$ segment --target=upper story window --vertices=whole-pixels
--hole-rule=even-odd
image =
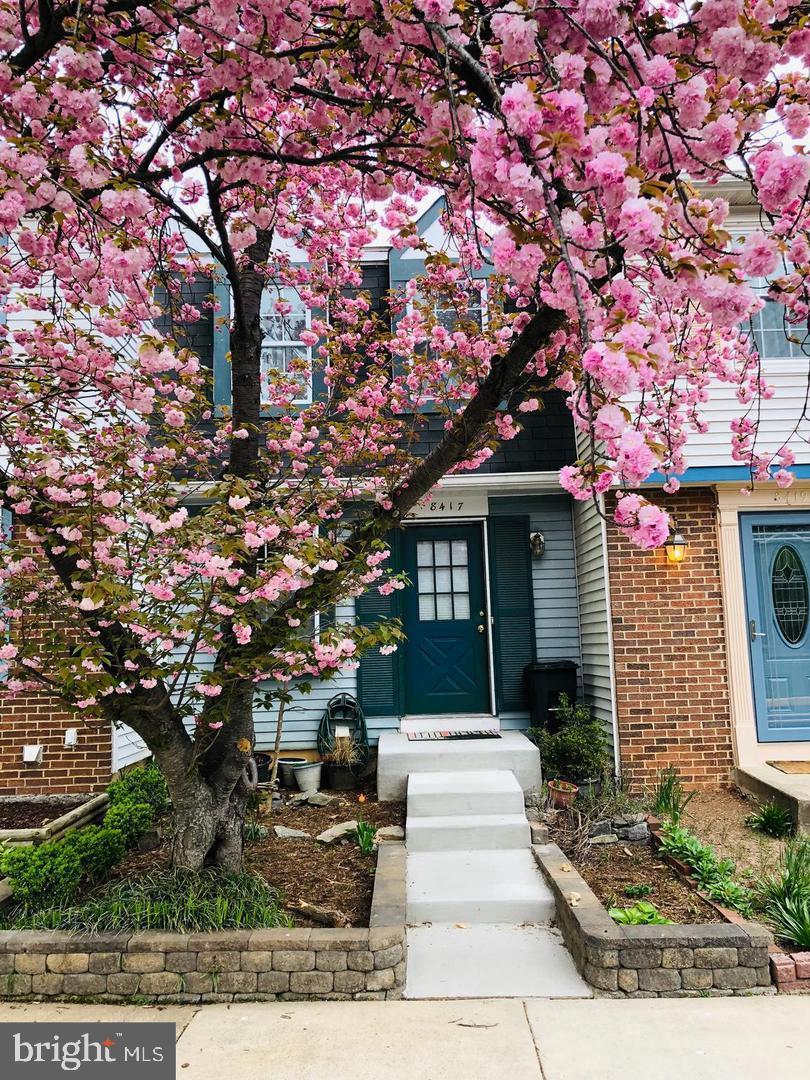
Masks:
[[[787,321],[785,305],[767,297],[769,282],[766,278],[751,279],[750,285],[765,302],[763,308],[752,316],[748,325],[753,339],[753,343],[762,359],[800,359],[805,362],[810,354],[810,339],[806,323],[791,323]],[[788,265],[787,270],[793,269]]]
[[[274,372],[289,377],[299,388],[294,399],[295,403],[308,403],[312,398],[311,349],[301,341],[301,334],[311,326],[311,313],[294,288],[271,284],[263,291],[260,314],[263,339],[261,349],[261,378],[263,390]]]

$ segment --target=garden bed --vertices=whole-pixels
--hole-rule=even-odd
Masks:
[[[38,829],[86,802],[89,797],[21,797],[12,796],[0,798],[0,831],[27,829]]]
[[[246,842],[245,868],[258,874],[281,893],[281,904],[296,926],[342,925],[355,927],[368,926],[374,885],[375,857],[363,854],[354,839],[327,845],[316,841],[314,836],[341,822],[361,818],[376,827],[404,825],[404,803],[379,802],[369,793],[359,802],[357,793],[323,791],[335,800],[322,807],[290,802],[258,816],[258,820],[268,831],[267,837]],[[169,866],[169,842],[165,840],[157,849],[147,852],[131,852],[112,872],[111,879],[131,878]],[[276,825],[308,832],[310,837],[280,839],[272,832]],[[311,906],[323,910],[323,917],[315,920],[300,908]]]
[[[676,924],[712,923],[724,921],[723,916],[700,896],[691,885],[646,844],[624,844],[620,842],[605,846],[584,847],[572,826],[572,818],[558,813],[549,820],[549,837],[564,852],[605,907],[625,907],[633,904],[635,899],[642,898],[655,905],[661,916]],[[625,891],[641,887],[645,891],[634,898]]]
[[[555,843],[533,848],[539,866],[555,897],[558,923],[579,971],[597,991],[618,997],[701,996],[773,993],[767,955],[771,936],[765,928],[753,922],[706,922],[676,925],[619,925],[612,921],[592,889]]]

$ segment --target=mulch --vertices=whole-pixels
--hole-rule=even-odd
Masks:
[[[551,827],[551,838],[566,854],[599,899],[607,907],[631,907],[638,899],[625,896],[624,889],[629,886],[647,885],[652,891],[642,898],[655,905],[661,915],[678,924],[715,923],[724,921],[722,916],[652,850],[651,846],[639,843],[629,844],[618,843],[593,847],[582,854],[563,827]]]
[[[74,809],[78,804],[74,800],[39,802],[28,802],[22,801],[8,802],[0,800],[0,829],[4,830],[17,829],[30,829],[39,828]]]
[[[405,803],[378,802],[373,792],[326,792],[336,800],[324,807],[287,803],[268,812],[259,811],[257,820],[269,830],[266,838],[247,842],[245,848],[245,868],[260,875],[281,894],[281,904],[292,916],[296,927],[325,925],[295,911],[298,904],[313,905],[341,916],[337,924],[357,927],[368,926],[376,865],[376,853],[365,857],[352,839],[329,845],[315,842],[314,836],[330,827],[345,821],[362,819],[376,826],[404,825]],[[151,852],[133,852],[109,875],[114,879],[137,876],[146,872],[167,868],[169,864],[169,846],[166,840]],[[276,824],[308,832],[311,838],[277,838],[272,830]]]

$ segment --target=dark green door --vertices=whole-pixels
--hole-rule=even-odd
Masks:
[[[403,566],[411,582],[404,594],[405,649],[404,694],[406,713],[428,715],[482,713],[490,711],[489,674],[483,564],[482,529],[476,525],[409,526],[403,532]]]

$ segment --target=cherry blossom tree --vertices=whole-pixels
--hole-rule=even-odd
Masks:
[[[756,402],[769,391],[744,326],[763,301],[745,279],[766,276],[796,335],[808,314],[808,162],[800,146],[810,126],[806,5],[783,0],[711,0],[694,5],[645,0],[385,0],[183,0],[173,3],[126,0],[0,0],[0,288],[6,313],[0,343],[0,497],[17,522],[1,565],[8,693],[46,688],[89,715],[131,725],[145,740],[170,783],[175,817],[174,864],[239,867],[255,700],[276,701],[355,662],[364,648],[395,648],[399,628],[325,621],[314,636],[311,618],[372,587],[388,593],[404,584],[386,570],[386,537],[446,473],[478,467],[552,391],[566,393],[583,451],[560,479],[577,500],[619,486],[615,523],[643,548],[663,543],[667,514],[633,490],[658,469],[674,491],[712,378],[734,383],[741,403],[732,452],[757,477],[790,483],[790,451],[757,444]],[[384,230],[399,248],[424,248],[426,273],[380,314],[361,289],[361,251]],[[314,315],[300,342],[311,352],[279,372],[262,366],[262,295],[275,295],[274,315],[289,315],[291,291]],[[211,377],[182,330],[204,317],[228,340],[231,404],[213,404]],[[761,225],[743,244],[728,229],[724,182],[749,184]],[[430,251],[416,233],[417,209],[430,194],[444,196],[447,250]],[[428,411],[444,417],[442,438],[425,457],[414,453]],[[472,316],[483,265],[491,265],[484,329]],[[202,305],[189,303],[189,287],[203,275],[214,282]],[[323,389],[306,404],[298,400],[310,379]]]

